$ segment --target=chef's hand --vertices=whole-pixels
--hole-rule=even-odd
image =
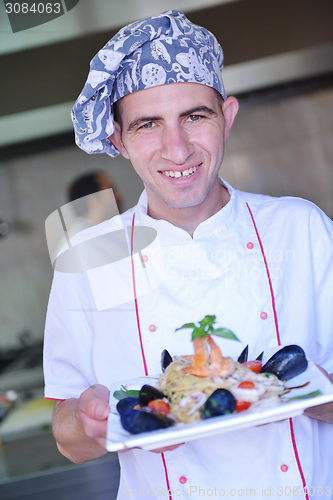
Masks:
[[[82,393],[78,401],[77,410],[78,416],[82,423],[86,436],[97,441],[100,446],[105,448],[106,446],[107,420],[110,409],[108,404],[109,398],[109,390],[105,387],[101,385],[94,385]],[[181,443],[170,446],[156,449],[150,451],[157,453],[161,453],[173,450],[185,443]],[[124,452],[128,450],[120,450],[120,452]]]
[[[332,382],[332,375],[329,375],[327,371],[319,365],[316,365],[317,368]]]
[[[106,448],[107,421],[110,410],[108,402],[109,400],[109,391],[105,386],[98,384],[92,386],[82,393],[78,400],[77,407],[77,415],[81,422],[85,433],[88,438],[93,439],[102,447]]]
[[[323,404],[319,405],[305,409],[304,414],[309,417],[315,419],[328,423],[333,423],[333,402]],[[316,365],[319,370],[333,383],[333,374],[328,374],[326,370],[320,366]]]
[[[106,444],[107,418],[110,410],[108,404],[109,390],[105,387],[100,385],[96,385],[91,387],[82,393],[79,399],[73,398],[65,400],[56,401],[53,416],[53,432],[59,451],[67,458],[75,463],[81,463],[95,459],[100,457],[107,453]]]

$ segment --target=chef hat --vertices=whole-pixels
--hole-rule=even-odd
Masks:
[[[114,131],[114,119],[113,104],[126,95],[141,90],[169,83],[184,82],[200,83],[216,89],[225,100],[226,95],[222,79],[223,55],[222,49],[213,34],[207,30],[192,23],[180,11],[169,11],[125,26],[103,47],[91,61],[89,74],[85,85],[72,110],[72,119],[74,126],[76,144],[89,154],[105,152],[111,156],[117,156],[119,152],[108,138]]]

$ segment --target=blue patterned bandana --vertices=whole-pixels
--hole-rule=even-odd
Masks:
[[[91,61],[89,74],[85,85],[72,110],[72,120],[74,125],[76,145],[88,153],[106,153],[114,157],[120,153],[107,138],[114,132],[113,103],[128,94],[141,90],[169,83],[188,82],[203,84],[215,89],[226,99],[221,73],[223,65],[223,52],[215,37],[207,30],[192,23],[180,11],[168,11],[157,16],[133,23],[121,29],[98,53]]]

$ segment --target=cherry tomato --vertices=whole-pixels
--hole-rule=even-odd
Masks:
[[[239,388],[248,389],[255,389],[255,385],[250,381],[243,381],[245,382],[241,382],[238,386]]]
[[[259,360],[254,360],[252,361],[248,361],[243,363],[243,365],[250,369],[252,371],[256,373],[259,373],[262,367],[262,362]]]
[[[236,402],[235,411],[238,412],[248,409],[250,407],[251,403],[243,401],[236,400]]]
[[[164,400],[160,399],[155,399],[157,400],[150,401],[147,406],[152,410],[155,411],[155,412],[166,416],[167,415],[170,413],[170,409],[169,406]]]

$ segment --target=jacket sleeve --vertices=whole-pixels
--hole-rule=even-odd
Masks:
[[[44,346],[44,361],[45,397],[55,399],[77,398],[87,388],[96,382],[91,353],[93,348],[93,333],[89,318],[89,310],[95,307],[86,275],[85,273],[72,274],[55,271],[48,306],[45,329]]]

